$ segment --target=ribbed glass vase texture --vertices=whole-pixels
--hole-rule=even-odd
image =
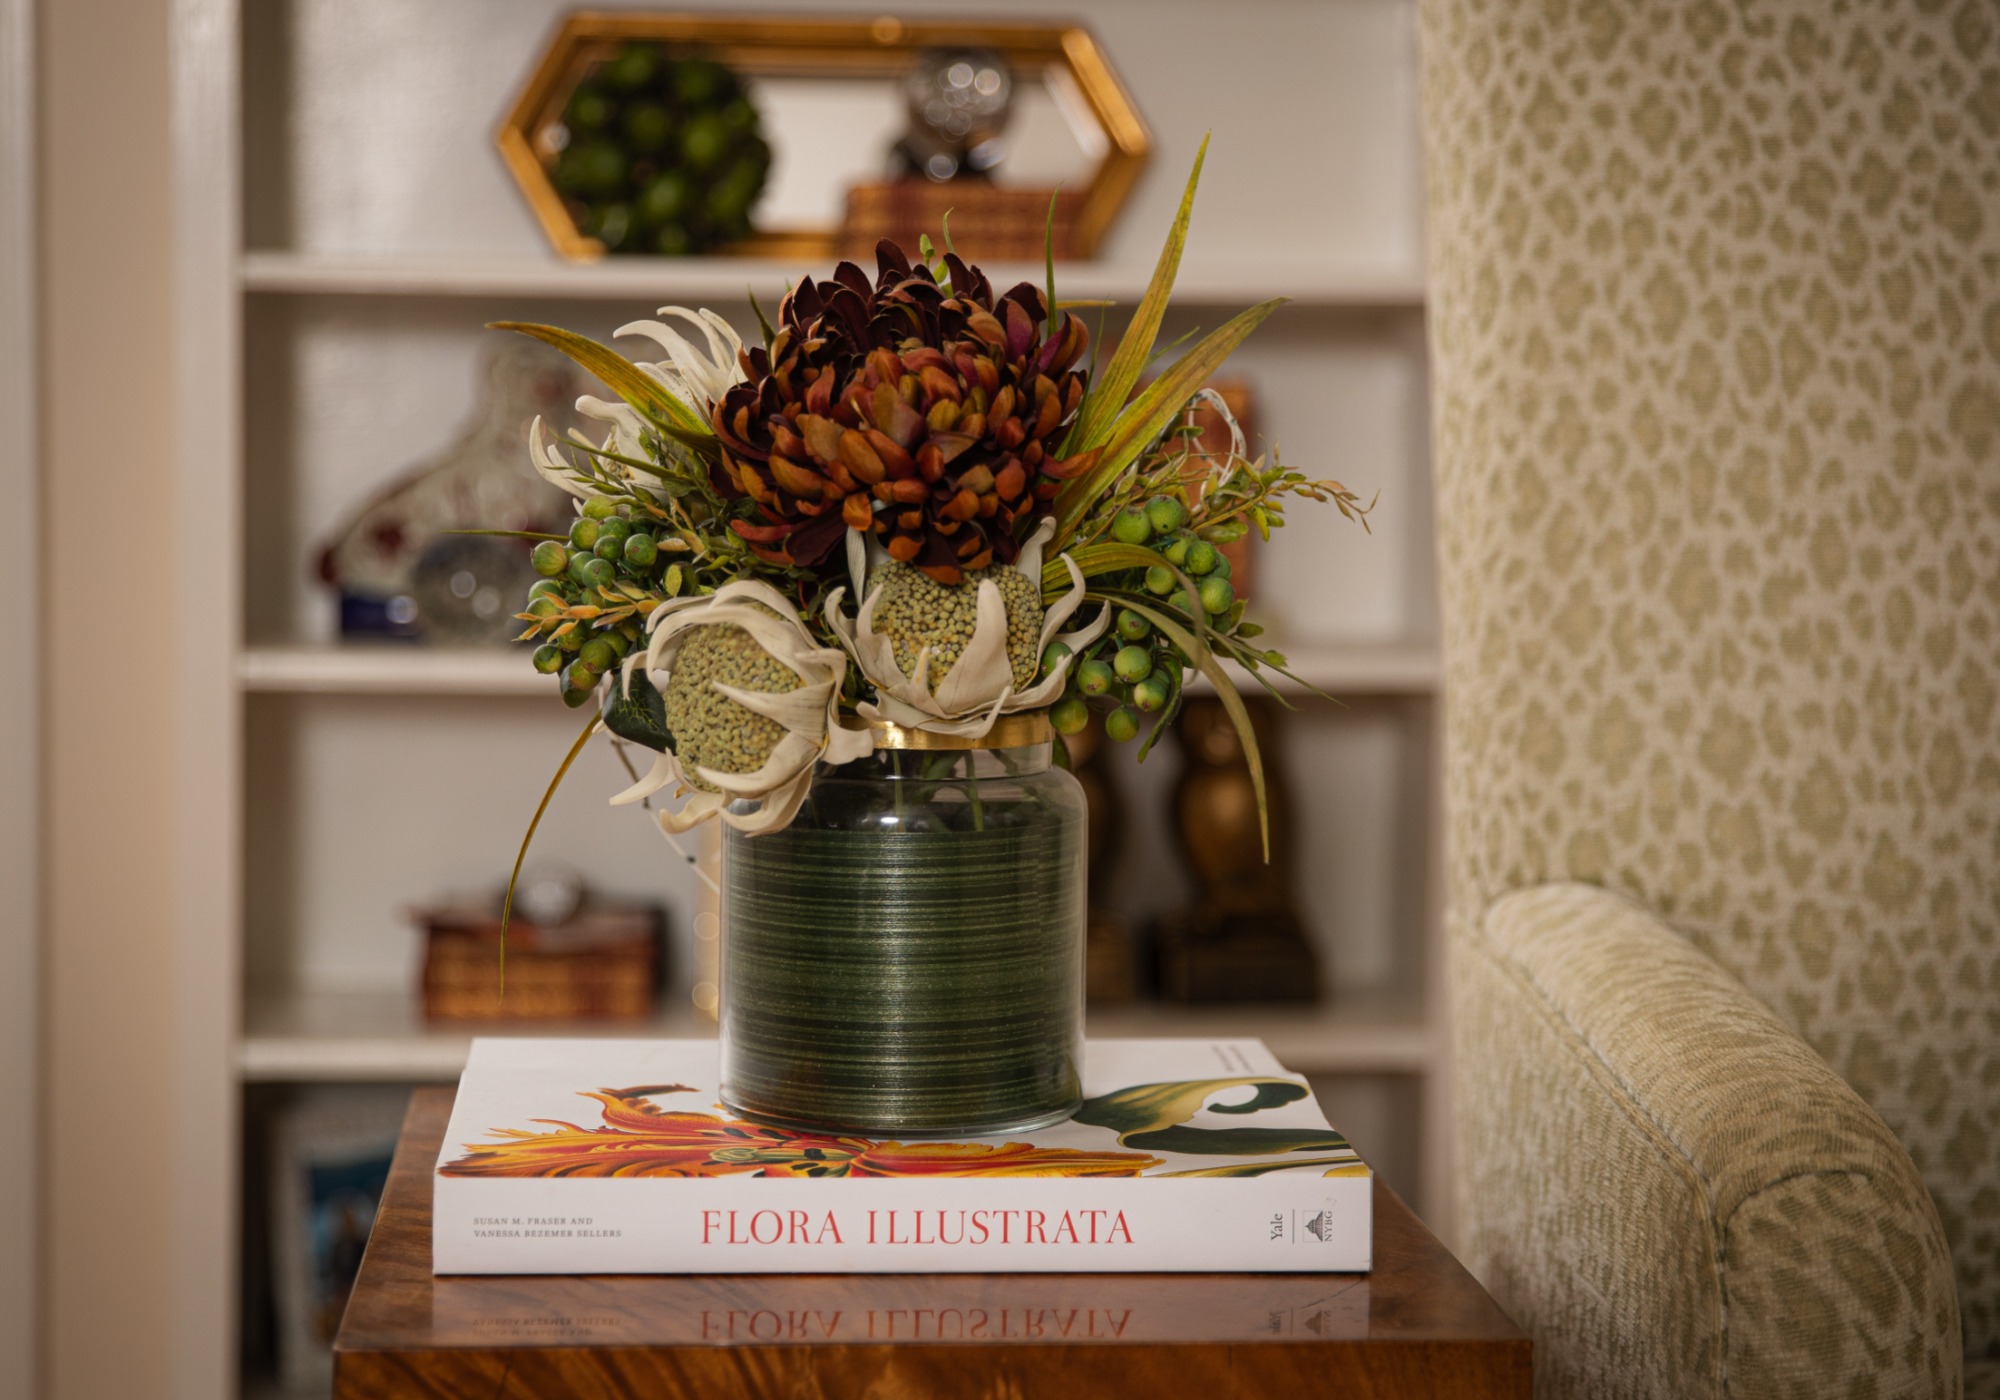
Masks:
[[[1085,907],[1085,804],[1078,782],[1052,765],[1045,742],[987,750],[879,749],[867,759],[820,773],[807,804],[787,829],[752,837],[725,831],[721,989],[722,1095],[729,1107],[747,1118],[794,1128],[899,1137],[988,1135],[1060,1122],[1080,1105]]]

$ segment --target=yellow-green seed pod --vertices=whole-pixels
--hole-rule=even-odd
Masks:
[[[942,584],[909,565],[893,562],[883,565],[878,574],[881,592],[871,621],[873,632],[892,641],[896,662],[906,675],[913,673],[918,654],[928,645],[931,651],[929,682],[933,687],[946,676],[970,643],[976,628],[979,584],[990,579],[998,588],[1007,616],[1007,654],[1015,687],[1023,690],[1034,683],[1041,659],[1040,633],[1044,616],[1038,584],[1013,567],[1002,566],[965,573],[963,584]]]
[[[796,672],[761,647],[746,629],[732,624],[712,624],[689,629],[681,641],[662,695],[668,728],[683,772],[692,785],[710,791],[718,790],[701,779],[696,769],[704,767],[732,774],[749,774],[761,769],[785,734],[784,726],[713,689],[716,681],[744,690],[776,694],[796,690],[803,683]]]

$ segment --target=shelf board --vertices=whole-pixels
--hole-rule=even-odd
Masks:
[[[504,297],[628,301],[650,304],[746,300],[746,288],[773,304],[784,287],[809,271],[823,274],[830,269],[788,260],[740,258],[616,258],[593,264],[571,264],[549,257],[476,258],[345,256],[252,250],[242,255],[239,273],[242,287],[249,293],[394,297]],[[1422,270],[1396,267],[1347,267],[1251,259],[1226,265],[1185,264],[1175,284],[1175,303],[1188,306],[1241,306],[1273,297],[1289,297],[1299,305],[1324,308],[1413,309],[1424,305]],[[1133,306],[1144,292],[1152,267],[1080,262],[1057,266],[1058,292],[1063,298],[1105,299]],[[999,289],[1024,280],[1040,285],[1045,271],[1039,263],[993,263],[984,270]]]
[[[248,648],[239,655],[237,669],[240,687],[252,693],[365,695],[518,696],[554,698],[553,681],[533,671],[524,655],[511,648],[469,649],[431,648],[415,645],[323,645]],[[1421,643],[1316,644],[1286,649],[1291,669],[1303,684],[1274,676],[1282,692],[1302,695],[1306,684],[1337,697],[1431,694],[1440,686],[1441,665],[1436,645]],[[1254,690],[1256,682],[1232,666],[1238,686]]]
[[[1437,1038],[1425,1023],[1420,1005],[1409,998],[1386,998],[1370,1002],[1356,997],[1314,1007],[1235,1005],[1193,1007],[1150,1004],[1092,1009],[1087,1016],[1088,1034],[1094,1038],[1260,1038],[1286,1068],[1301,1074],[1360,1073],[1426,1073],[1436,1062]]]
[[[715,1026],[677,999],[654,1021],[541,1024],[505,1023],[475,1026],[439,1025],[426,1021],[414,996],[392,992],[316,993],[252,996],[247,1009],[245,1031],[236,1048],[238,1075],[247,1082],[382,1082],[455,1081],[461,1073],[474,1035],[629,1038],[712,1038]]]
[[[1442,658],[1437,644],[1421,642],[1366,642],[1358,643],[1319,643],[1276,647],[1287,659],[1288,677],[1266,669],[1265,674],[1281,694],[1299,697],[1315,689],[1339,699],[1363,696],[1417,696],[1437,693],[1442,684]],[[1261,693],[1260,682],[1234,662],[1224,664],[1227,672],[1242,693]],[[1204,677],[1195,676],[1188,689],[1199,693],[1213,690]]]
[[[555,698],[554,680],[532,670],[524,653],[510,647],[472,648],[435,648],[418,645],[354,645],[251,647],[239,654],[237,669],[240,686],[250,692],[309,694],[358,694],[468,696],[531,695]]]
[[[238,1075],[246,1082],[410,1082],[455,1080],[463,1069],[473,1035],[695,1038],[713,1037],[715,1026],[678,1001],[654,1022],[440,1027],[425,1021],[414,998],[400,993],[296,993],[252,997],[236,1055]],[[1383,1003],[1302,1008],[1241,1006],[1192,1008],[1149,1005],[1092,1010],[1087,1021],[1089,1035],[1099,1038],[1262,1038],[1281,1061],[1298,1073],[1424,1073],[1434,1064],[1436,1039],[1415,1002],[1391,1000]]]

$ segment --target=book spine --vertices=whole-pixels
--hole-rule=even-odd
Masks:
[[[865,1179],[435,1179],[433,1246],[437,1273],[710,1273],[1359,1272],[1371,1267],[1372,1182],[1367,1176],[1274,1175],[1238,1180]]]

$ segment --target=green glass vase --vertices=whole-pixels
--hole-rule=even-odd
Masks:
[[[1085,909],[1085,801],[1075,778],[1052,766],[1047,722],[1039,715],[1005,716],[977,747],[934,747],[938,737],[882,725],[871,757],[820,773],[798,818],[784,830],[751,837],[724,829],[720,1020],[722,1098],[744,1118],[790,1128],[898,1138],[981,1136],[1041,1127],[1067,1118],[1080,1105]]]

